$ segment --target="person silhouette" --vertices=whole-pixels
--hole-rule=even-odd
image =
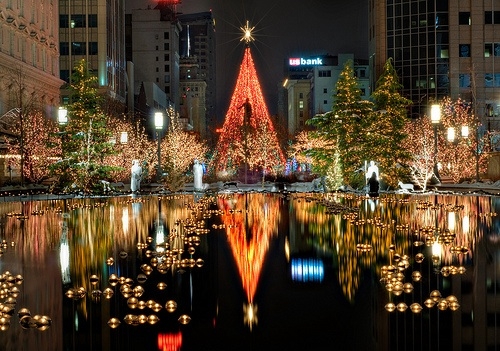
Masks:
[[[378,196],[379,190],[379,170],[374,161],[370,161],[370,165],[366,173],[366,177],[368,185],[368,192],[371,197],[375,197]]]
[[[132,162],[131,175],[131,192],[135,192],[140,190],[140,185],[142,178],[142,168],[140,165],[138,160],[133,160]]]

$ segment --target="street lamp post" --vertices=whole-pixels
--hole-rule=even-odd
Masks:
[[[433,125],[434,133],[434,155],[433,160],[434,166],[434,174],[439,182],[440,182],[440,180],[437,163],[438,141],[437,129],[441,119],[441,109],[439,104],[433,104],[431,107],[431,121]]]
[[[68,112],[66,108],[64,107],[59,107],[57,119],[60,127],[62,129],[65,127],[68,122]],[[63,130],[61,131],[60,132],[62,137],[61,138],[61,150],[63,158],[64,158],[63,144],[64,144],[64,137],[65,131]]]
[[[158,141],[157,148],[157,155],[158,159],[157,170],[157,181],[160,182],[161,180],[162,175],[161,160],[161,144],[160,133],[163,129],[163,119],[164,117],[162,112],[156,112],[154,116],[154,120],[156,133],[157,141]]]

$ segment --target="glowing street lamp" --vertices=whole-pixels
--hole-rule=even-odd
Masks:
[[[67,109],[63,107],[59,107],[58,114],[58,124],[62,126],[67,124],[68,120],[68,113]]]
[[[128,142],[128,132],[121,132],[120,135],[120,143],[123,144],[127,144]]]
[[[157,181],[161,181],[162,172],[161,165],[161,147],[160,149],[161,144],[160,133],[163,129],[163,123],[164,117],[162,112],[156,112],[154,116],[154,122],[158,144],[157,151],[158,162],[157,167]]]
[[[431,107],[431,121],[433,125],[434,133],[434,174],[440,182],[440,178],[438,173],[437,156],[437,144],[438,138],[437,133],[437,129],[441,119],[441,108],[439,104],[433,104]]]

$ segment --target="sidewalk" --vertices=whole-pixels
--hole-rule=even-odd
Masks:
[[[271,182],[248,184],[237,182],[224,182],[221,181],[213,183],[204,183],[205,190],[195,192],[193,183],[187,183],[179,193],[189,194],[194,193],[201,194],[205,192],[246,192],[250,191],[265,192],[296,192],[300,193],[315,192],[323,192],[312,182],[299,182],[293,183]],[[97,195],[81,196],[77,194],[57,194],[49,193],[47,186],[31,184],[23,187],[19,185],[0,187],[0,202],[12,202],[38,200],[55,200],[73,198],[80,198],[131,196],[130,187],[128,184],[119,183],[111,184],[115,191],[102,195]],[[454,183],[444,183],[428,186],[426,193],[438,192],[439,193],[451,193],[459,195],[468,195],[472,194],[500,196],[500,180],[494,183],[488,182],[452,184]],[[141,185],[141,191],[136,195],[142,195],[165,194],[170,193],[163,184],[155,183]],[[409,194],[422,194],[421,190],[406,193]],[[388,194],[392,192],[396,193],[399,191],[388,191]]]

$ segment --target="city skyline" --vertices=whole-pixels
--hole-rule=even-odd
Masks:
[[[263,92],[271,114],[276,114],[278,107],[278,89],[284,78],[284,62],[287,57],[347,53],[353,53],[356,58],[368,59],[368,0],[362,0],[346,2],[338,0],[318,0],[305,2],[296,0],[270,2],[262,0],[246,1],[216,0],[184,0],[177,8],[178,12],[189,13],[212,11],[216,22],[217,48],[217,111],[219,124],[223,121],[236,80],[245,45],[240,39],[242,35],[241,29],[248,20],[251,26],[255,26],[255,40],[251,45],[256,64],[257,72],[262,82]],[[144,0],[127,0],[127,9],[154,7],[158,1]]]

